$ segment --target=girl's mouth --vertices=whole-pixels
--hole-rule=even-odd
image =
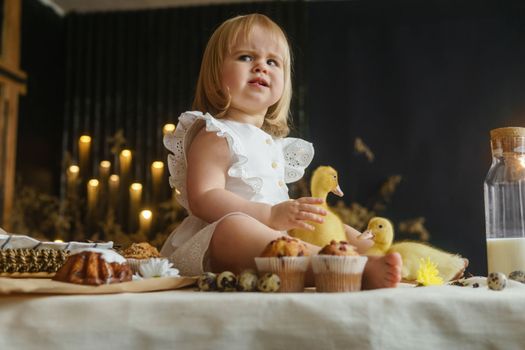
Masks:
[[[247,83],[259,86],[268,87],[269,87],[269,85],[267,81],[262,78],[256,78],[251,80]]]

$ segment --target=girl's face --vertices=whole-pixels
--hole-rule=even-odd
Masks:
[[[248,114],[260,114],[265,115],[268,108],[277,102],[282,97],[284,86],[284,64],[285,50],[280,40],[275,40],[273,35],[269,35],[261,26],[255,26],[246,41],[241,35],[231,49],[231,53],[227,54],[223,62],[222,73],[222,87],[231,97],[231,103],[230,107]]]

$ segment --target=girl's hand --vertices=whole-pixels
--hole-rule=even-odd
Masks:
[[[276,230],[285,231],[295,228],[300,228],[312,231],[316,228],[306,221],[321,223],[325,220],[321,217],[327,214],[326,210],[319,206],[318,204],[322,204],[324,200],[321,198],[307,197],[303,197],[296,200],[289,200],[272,206],[270,217],[270,226]]]

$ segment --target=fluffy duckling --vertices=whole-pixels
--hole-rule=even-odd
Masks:
[[[468,260],[458,255],[451,254],[426,244],[414,242],[401,242],[392,244],[394,236],[394,230],[390,221],[384,218],[379,217],[375,217],[370,220],[366,231],[359,238],[370,238],[374,241],[374,245],[366,252],[366,255],[383,255],[387,253],[397,252],[401,255],[403,264],[402,269],[402,279],[408,282],[414,282],[417,278],[417,272],[419,268],[421,260],[429,258],[432,262],[436,264],[441,278],[445,281],[449,281],[461,277],[468,264]]]
[[[324,202],[319,205],[326,210],[327,214],[324,218],[324,223],[309,222],[316,230],[311,231],[300,229],[293,229],[288,233],[292,236],[313,244],[322,247],[328,244],[333,240],[338,241],[346,241],[347,239],[343,223],[339,217],[335,213],[331,211],[326,202],[327,194],[331,192],[338,196],[342,197],[343,193],[340,188],[338,182],[338,175],[336,170],[329,166],[319,166],[314,172],[311,179],[311,192],[313,197],[323,198]]]

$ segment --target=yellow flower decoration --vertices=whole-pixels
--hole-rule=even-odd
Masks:
[[[439,275],[439,271],[436,264],[431,261],[429,257],[426,259],[420,259],[420,264],[419,268],[417,272],[417,282],[421,285],[425,286],[440,285],[444,284],[443,279]]]

